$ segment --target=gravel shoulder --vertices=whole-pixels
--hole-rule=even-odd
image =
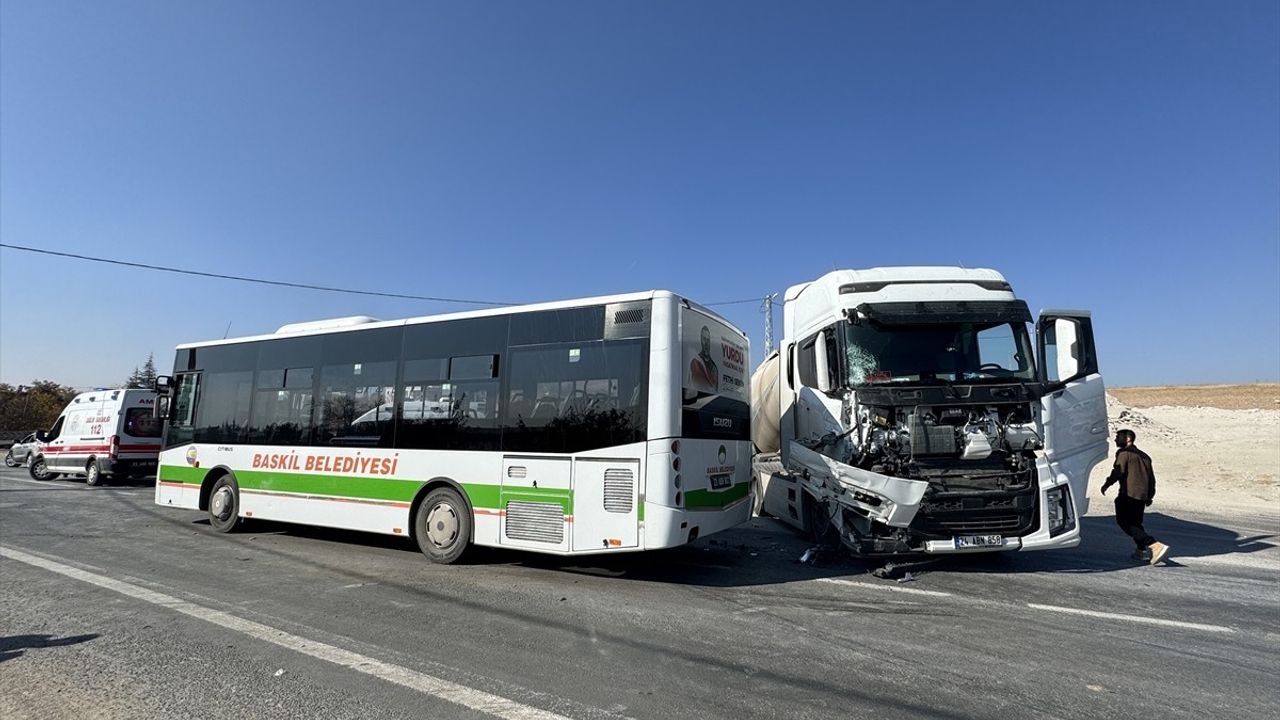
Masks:
[[[1112,431],[1127,428],[1137,433],[1137,445],[1152,456],[1158,482],[1157,505],[1210,511],[1280,508],[1280,384],[1183,386],[1111,389],[1108,394],[1108,419]],[[1110,470],[1109,462],[1096,467],[1090,480],[1090,497],[1101,498],[1098,489]]]

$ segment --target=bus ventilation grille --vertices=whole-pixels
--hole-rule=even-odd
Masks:
[[[633,510],[634,487],[634,478],[632,472],[627,469],[606,469],[604,476],[604,507],[607,512],[628,514]]]
[[[507,472],[507,477],[512,478],[527,478],[527,468],[523,466],[509,466]]]
[[[506,520],[505,535],[509,539],[560,544],[564,539],[564,513],[563,506],[557,503],[548,503],[509,501],[506,506]]]
[[[643,308],[635,309],[623,310],[615,312],[613,325],[643,322],[645,318]]]

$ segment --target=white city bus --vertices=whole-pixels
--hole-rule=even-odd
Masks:
[[[385,322],[360,317],[285,326],[272,335],[180,345],[168,387],[167,421],[155,495],[157,505],[206,510],[214,530],[229,532],[247,517],[413,537],[431,561],[453,563],[471,543],[565,555],[633,551],[677,546],[746,521],[752,509],[747,337],[713,312],[664,290]]]

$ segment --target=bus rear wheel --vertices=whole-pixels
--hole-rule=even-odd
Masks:
[[[441,487],[429,493],[418,509],[415,519],[415,536],[420,549],[433,563],[450,564],[458,561],[468,549],[471,535],[471,515],[463,498],[453,488]]]
[[[228,475],[224,475],[215,482],[210,494],[208,504],[208,511],[211,525],[215,531],[222,533],[229,533],[235,530],[240,521],[239,514],[239,496],[238,487],[233,478]]]

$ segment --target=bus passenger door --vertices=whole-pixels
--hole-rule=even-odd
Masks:
[[[633,548],[638,546],[639,505],[638,494],[639,461],[586,458],[577,458],[574,464],[574,512],[573,551],[599,551],[614,548]]]
[[[502,515],[499,543],[506,546],[555,551],[569,551],[569,531],[574,505],[571,490],[572,461],[568,458],[505,456],[503,460],[500,504]]]

